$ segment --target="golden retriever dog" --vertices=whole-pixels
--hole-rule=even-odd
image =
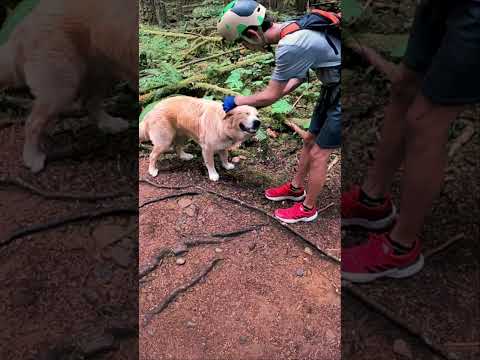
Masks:
[[[175,96],[161,101],[148,113],[140,124],[139,131],[139,141],[150,141],[154,144],[149,160],[149,174],[154,177],[158,175],[157,161],[160,155],[166,152],[173,146],[180,159],[191,160],[194,156],[183,151],[183,147],[186,140],[190,138],[200,145],[204,161],[211,181],[219,181],[219,176],[214,165],[214,154],[218,152],[223,167],[228,170],[234,169],[234,165],[228,161],[228,149],[241,143],[255,134],[261,124],[256,108],[249,106],[239,106],[227,113],[223,109],[220,102],[184,96]]]
[[[67,0],[40,0],[33,8],[13,29],[6,39],[0,45],[0,90],[6,88],[28,86],[35,99],[31,113],[26,123],[23,156],[24,164],[33,172],[38,172],[44,168],[46,156],[42,149],[42,135],[47,127],[57,120],[59,113],[68,109],[78,100],[82,100],[90,114],[98,123],[99,128],[108,132],[118,132],[128,128],[128,123],[122,119],[113,118],[102,109],[102,103],[115,81],[127,81],[134,91],[138,88],[138,15],[137,2],[130,0],[85,0],[79,1]]]

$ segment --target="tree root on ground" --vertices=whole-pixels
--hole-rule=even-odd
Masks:
[[[163,201],[165,200],[186,196],[191,196],[200,195],[200,192],[188,191],[184,192],[166,195],[154,198],[146,201],[139,205],[138,209],[140,209],[150,204]]]
[[[144,323],[145,328],[150,323],[154,316],[160,313],[182,293],[183,293],[196,284],[206,276],[214,267],[218,262],[223,261],[223,258],[215,258],[209,265],[190,281],[180,286],[171,292],[161,303],[156,306],[150,311],[145,314]]]
[[[447,351],[433,344],[433,342],[423,334],[421,330],[415,327],[367,295],[362,292],[358,286],[348,282],[342,282],[342,288],[346,289],[351,294],[356,298],[378,313],[384,316],[398,326],[404,329],[416,338],[420,339],[427,347],[435,353],[449,360],[457,359],[450,355]]]
[[[168,256],[176,256],[181,254],[187,252],[189,248],[196,246],[225,243],[233,240],[237,237],[261,228],[261,227],[268,226],[267,224],[259,224],[243,229],[241,229],[226,233],[216,233],[209,235],[203,235],[196,239],[183,241],[174,248],[164,248],[160,249],[153,259],[154,260],[139,272],[140,281],[160,266],[164,258]],[[187,235],[193,237],[195,235]]]
[[[66,193],[56,192],[52,192],[47,190],[43,190],[28,182],[18,177],[8,177],[0,176],[0,185],[11,185],[16,186],[29,191],[36,195],[38,195],[45,199],[52,200],[68,200],[91,201],[95,201],[107,199],[113,199],[130,195],[126,192],[108,193],[84,194]]]
[[[283,223],[268,212],[264,210],[253,205],[247,203],[237,198],[216,192],[212,190],[205,189],[197,186],[192,187],[199,190],[195,195],[200,195],[203,193],[207,193],[215,196],[238,204],[260,213],[266,216],[277,224],[281,226],[282,229],[285,229],[310,246],[311,246],[317,251],[324,257],[327,258],[337,264],[341,263],[340,259],[318,248],[318,246],[312,241],[307,239],[302,235],[288,225],[284,225]],[[318,211],[320,213],[326,210],[335,205],[332,203],[326,206]],[[156,185],[149,182],[148,184],[156,187]],[[162,198],[159,199],[163,200]]]
[[[300,239],[305,243],[312,247],[322,255],[320,256],[327,258],[337,264],[340,264],[340,259],[332,255],[327,253],[318,247],[313,241],[309,240],[295,230],[291,227],[283,224],[283,223],[268,212],[264,210],[253,205],[247,203],[242,200],[210,190],[202,189],[204,192],[211,194],[229,201],[234,202],[240,205],[256,211],[266,216],[275,222],[276,224],[281,225],[281,229],[285,229]],[[335,205],[332,202],[323,208],[318,210],[319,214],[324,211]]]
[[[88,212],[78,215],[70,216],[49,222],[22,227],[11,232],[0,239],[0,247],[3,247],[11,243],[15,240],[22,237],[36,233],[45,231],[65,225],[83,220],[91,220],[108,216],[123,214],[138,214],[138,209],[131,207],[118,207],[112,208]]]
[[[147,178],[140,178],[139,181],[139,183],[145,183],[157,188],[162,189],[168,189],[173,190],[190,188],[194,186],[192,185],[173,186],[161,185],[156,183],[152,181]]]

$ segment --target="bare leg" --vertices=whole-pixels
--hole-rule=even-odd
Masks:
[[[441,190],[447,156],[446,145],[448,138],[448,130],[451,123],[464,108],[459,106],[442,106],[433,104],[422,95],[418,95],[410,109],[407,115],[406,140],[406,166],[403,181],[401,201],[402,210],[397,223],[392,231],[391,235],[394,240],[405,245],[412,245],[421,231],[424,223],[425,216],[429,211],[435,198]]]
[[[376,150],[376,157],[373,166],[369,171],[362,188],[368,194],[373,197],[382,197],[385,193],[389,191],[393,177],[404,158],[406,122],[405,116],[419,88],[419,75],[405,67],[404,65],[400,65],[400,69],[395,81],[392,84],[391,97],[390,102],[385,109],[385,118],[381,134],[381,138]]]
[[[221,161],[223,167],[227,170],[231,170],[235,168],[235,166],[234,164],[229,162],[228,159],[228,152],[227,150],[223,150],[219,152],[219,154]]]
[[[325,183],[327,171],[327,166],[330,155],[334,149],[323,149],[318,146],[318,144],[315,144],[310,151],[310,164],[309,179],[307,189],[307,194],[304,203],[307,207],[312,208],[316,206],[317,200],[323,187]]]
[[[216,170],[215,168],[214,161],[214,151],[208,148],[202,148],[202,155],[206,166],[208,171],[210,180],[214,181],[218,181],[219,179],[219,175]]]
[[[315,143],[315,135],[309,132],[308,131],[307,136],[304,140],[304,142],[299,161],[297,171],[292,181],[293,186],[298,188],[304,186],[305,179],[310,167],[311,159],[311,151]]]

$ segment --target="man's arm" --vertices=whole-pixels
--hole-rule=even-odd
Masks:
[[[304,80],[297,78],[293,78],[289,80],[286,86],[283,91],[283,95],[281,96],[284,96],[288,94],[293,91],[304,82]]]
[[[274,80],[271,80],[266,88],[260,92],[250,96],[239,96],[235,97],[235,101],[236,105],[249,105],[257,107],[263,107],[268,106],[272,104],[282,97],[293,91],[300,85],[304,82],[300,79],[294,78],[286,82],[282,82]]]
[[[285,89],[287,89],[291,81],[286,82],[273,80],[270,81],[266,88],[259,92],[249,96],[235,96],[235,104],[239,106],[242,105],[248,105],[253,106],[259,108],[268,106],[272,104],[286,94]]]

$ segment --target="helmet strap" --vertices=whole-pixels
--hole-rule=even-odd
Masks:
[[[258,46],[262,46],[265,50],[273,52],[271,45],[267,43],[263,30],[259,26],[258,30],[261,40],[261,42],[256,41],[252,39],[242,35],[241,37],[242,39],[243,40],[253,45]]]

